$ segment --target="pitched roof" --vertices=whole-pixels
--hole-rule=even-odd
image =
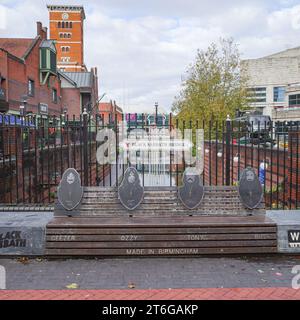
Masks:
[[[67,74],[63,72],[58,69],[57,72],[59,75],[75,87],[77,87],[77,84],[71,79],[66,75]]]
[[[56,52],[57,51],[56,48],[54,40],[43,40],[41,44],[40,43],[40,48],[48,48]]]
[[[92,85],[92,73],[90,72],[64,72],[65,75],[76,83],[79,88],[84,88],[91,87]]]
[[[7,51],[11,54],[21,59],[25,57],[29,50],[35,40],[36,39],[20,38],[0,38],[0,48],[1,48]]]

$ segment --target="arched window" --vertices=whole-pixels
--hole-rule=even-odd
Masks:
[[[64,38],[67,38],[68,34],[66,33],[64,33]]]
[[[73,27],[73,23],[71,21],[69,25],[70,25],[70,29],[71,28]]]
[[[62,52],[65,52],[65,47],[62,47]]]
[[[69,32],[68,34],[68,38],[71,38],[71,34]]]
[[[62,28],[65,28],[65,22],[62,22]]]
[[[64,34],[62,33],[59,34],[61,39],[62,38],[64,37]]]
[[[69,49],[71,48],[67,47],[65,48],[66,52],[69,52],[71,50]]]
[[[68,28],[69,28],[69,22],[65,22],[65,27]]]
[[[58,28],[61,28],[61,22],[58,22]]]

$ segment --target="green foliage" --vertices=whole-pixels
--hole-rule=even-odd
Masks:
[[[240,55],[237,46],[232,39],[221,39],[219,47],[214,43],[210,45],[206,51],[202,51],[198,50],[195,62],[188,67],[186,80],[182,84],[182,88],[180,94],[175,99],[172,110],[176,115],[178,119],[183,120],[197,119],[201,121],[210,121],[208,120],[223,122],[229,114],[234,119],[236,109],[245,109],[247,105],[247,94],[246,85],[247,79],[240,73]]]

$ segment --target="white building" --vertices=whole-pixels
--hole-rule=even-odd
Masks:
[[[300,47],[298,47],[261,58],[242,61],[242,72],[248,77],[249,97],[251,101],[251,105],[255,110],[260,111],[265,115],[271,116],[273,121],[300,121]]]

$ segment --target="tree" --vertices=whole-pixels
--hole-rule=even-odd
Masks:
[[[214,121],[222,121],[226,119],[227,115],[234,116],[237,109],[243,110],[247,105],[246,77],[241,74],[240,69],[240,55],[237,46],[232,39],[221,39],[219,47],[213,42],[206,51],[202,51],[198,50],[196,57],[195,62],[188,67],[186,80],[182,81],[182,88],[180,94],[175,99],[172,110],[176,115],[178,119],[187,121],[194,119],[205,121],[213,120]]]

